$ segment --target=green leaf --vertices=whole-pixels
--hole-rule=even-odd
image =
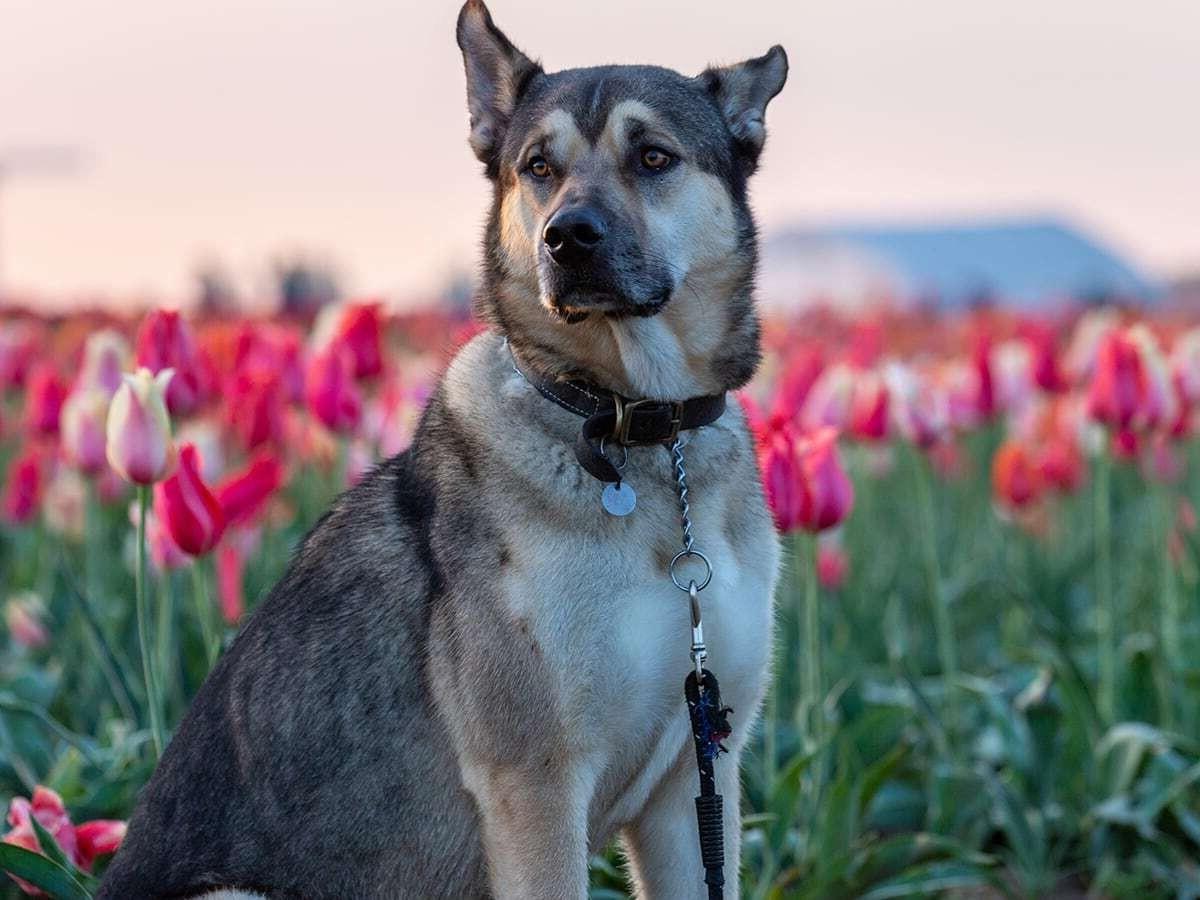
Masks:
[[[29,820],[38,842],[42,853],[53,862],[67,870],[73,872],[75,868],[55,839],[31,813]]]
[[[975,887],[990,887],[1000,890],[1007,895],[1001,883],[989,873],[969,864],[957,862],[935,862],[916,867],[896,877],[882,883],[861,895],[860,900],[890,900],[894,898],[921,897],[938,894],[951,890]]]
[[[0,869],[29,883],[43,890],[54,900],[90,900],[91,895],[66,869],[44,856],[11,844],[0,843]]]

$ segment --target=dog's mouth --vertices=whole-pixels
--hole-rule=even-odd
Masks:
[[[664,309],[671,297],[671,292],[664,290],[644,298],[633,298],[607,291],[600,291],[577,288],[559,295],[544,297],[545,303],[554,314],[568,324],[579,323],[595,313],[609,318],[650,317],[655,316]]]

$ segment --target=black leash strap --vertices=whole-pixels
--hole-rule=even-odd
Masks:
[[[733,710],[722,706],[717,679],[709,670],[703,668],[703,679],[699,684],[695,672],[689,673],[685,682],[685,695],[690,717],[699,775],[700,795],[695,798],[701,852],[709,900],[722,900],[724,887],[723,798],[716,791],[713,762],[724,749],[721,742],[732,732],[727,717]]]

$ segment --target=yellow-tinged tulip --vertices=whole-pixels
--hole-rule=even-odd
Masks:
[[[154,376],[148,368],[139,368],[135,374],[125,374],[110,407],[107,423],[107,459],[114,470],[130,482],[141,485],[150,485],[166,476],[173,462],[174,452],[171,436],[170,422],[165,401],[166,391],[174,371],[166,368]]]

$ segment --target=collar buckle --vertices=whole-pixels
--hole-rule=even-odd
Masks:
[[[613,432],[615,439],[624,446],[635,446],[654,443],[672,443],[678,438],[682,425],[684,409],[684,401],[661,401],[649,399],[642,399],[630,401],[613,394],[616,413],[616,421]],[[630,434],[634,419],[633,412],[640,408],[661,407],[669,406],[671,417],[669,421],[670,429],[667,434],[647,440],[633,439]]]

